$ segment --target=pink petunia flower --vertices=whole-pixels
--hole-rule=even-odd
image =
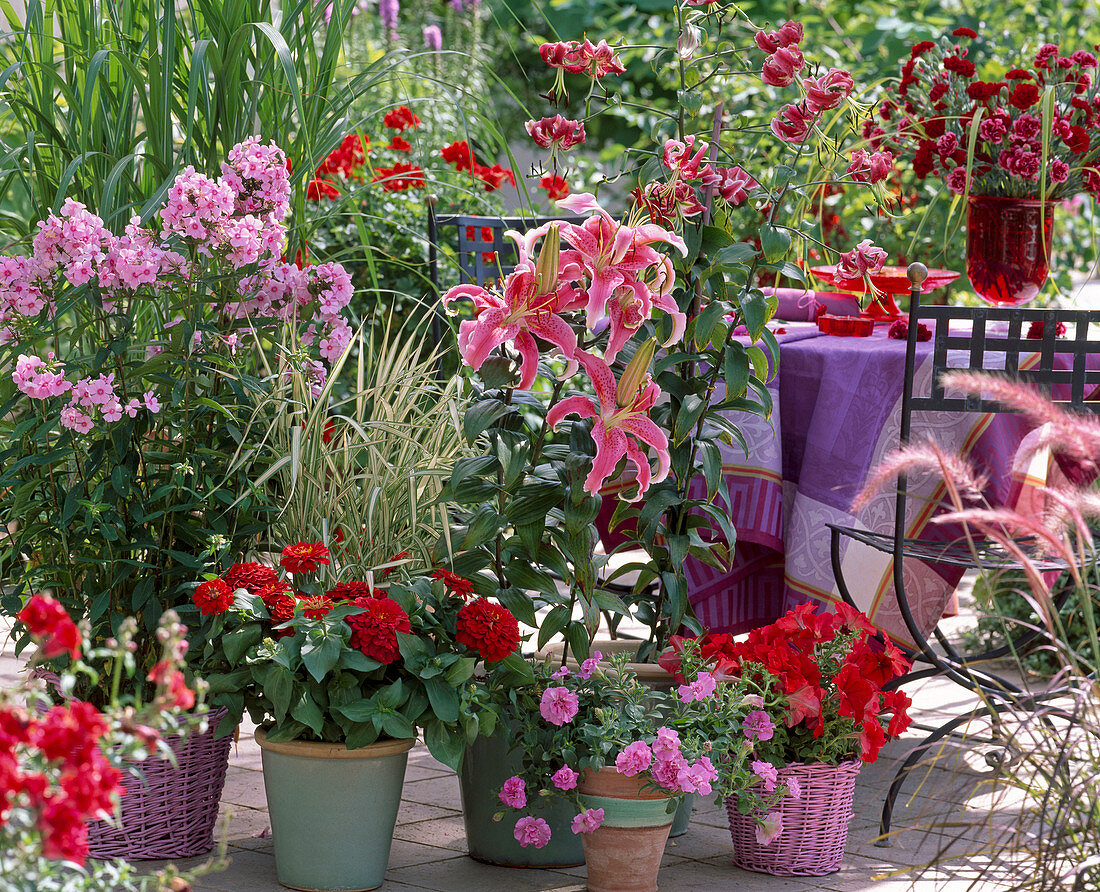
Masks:
[[[499,794],[499,798],[504,804],[514,808],[522,808],[526,806],[527,802],[525,783],[521,777],[514,776],[509,778],[505,781]]]
[[[775,812],[766,816],[758,822],[755,829],[756,833],[757,842],[762,845],[767,845],[771,843],[782,833],[783,829],[782,816],[780,812]]]
[[[778,772],[776,768],[766,761],[754,760],[751,765],[754,774],[762,779],[764,791],[770,793],[775,790],[778,779]]]
[[[578,672],[579,677],[586,680],[590,678],[596,669],[603,656],[601,651],[595,651],[591,657],[583,661]]]
[[[571,721],[577,715],[579,702],[577,695],[564,687],[555,687],[544,690],[540,702],[540,713],[545,720],[559,727]]]
[[[649,746],[643,741],[635,741],[627,746],[616,758],[616,768],[619,773],[629,777],[635,776],[648,769],[653,759],[652,752]]]
[[[514,838],[523,848],[532,845],[539,849],[545,847],[551,839],[551,831],[545,819],[527,816],[519,819],[515,825]]]
[[[573,818],[571,827],[573,834],[590,833],[597,829],[602,825],[604,818],[604,809],[594,809],[590,808],[581,812]]]
[[[775,725],[767,713],[759,708],[748,713],[743,724],[743,731],[746,738],[764,741],[771,740],[774,734]]]
[[[551,780],[556,788],[563,791],[567,791],[576,788],[579,776],[579,773],[570,768],[565,764],[552,775]]]

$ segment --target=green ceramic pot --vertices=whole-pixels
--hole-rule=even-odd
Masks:
[[[575,810],[568,801],[556,797],[534,809],[518,812],[502,804],[496,795],[506,779],[519,773],[522,767],[519,752],[509,752],[507,735],[500,734],[492,738],[479,738],[467,749],[460,774],[460,784],[467,841],[470,855],[476,860],[500,866],[526,868],[572,867],[585,863],[581,841],[570,829]],[[515,820],[526,813],[547,820],[551,830],[551,842],[541,849],[520,846],[513,836]],[[493,822],[493,814],[505,811],[504,821]]]
[[[256,741],[261,748],[265,788],[271,824],[278,879],[282,885],[306,892],[360,892],[380,887],[385,877],[408,757],[415,740],[387,740],[351,751],[341,744],[298,741],[271,743],[262,728],[256,730]]]

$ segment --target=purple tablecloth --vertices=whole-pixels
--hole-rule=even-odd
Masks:
[[[895,495],[890,485],[856,513],[849,506],[870,472],[898,444],[905,342],[888,338],[882,324],[869,339],[820,336],[811,325],[786,324],[787,334],[779,336],[781,352],[778,376],[770,384],[775,404],[772,421],[740,413],[735,416],[750,446],[748,459],[739,447],[723,448],[730,512],[739,536],[733,566],[723,572],[692,559],[686,565],[692,605],[700,621],[711,630],[737,632],[768,623],[799,602],[838,599],[831,568],[827,522],[885,532],[893,531]],[[946,450],[963,453],[989,481],[985,496],[992,505],[1015,505],[1029,483],[1028,474],[1012,468],[1029,426],[1021,416],[918,412],[913,415],[913,438],[930,437]],[[891,557],[846,539],[842,565],[854,597],[876,623],[900,640],[908,640],[893,596]],[[906,589],[916,617],[929,631],[947,607],[961,573],[956,568],[906,561]],[[910,480],[911,497],[907,504],[907,534],[954,539],[958,532],[927,523],[942,484],[932,476]],[[929,392],[931,342],[919,344],[915,393]]]

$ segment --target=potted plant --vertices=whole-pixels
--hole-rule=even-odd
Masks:
[[[862,763],[875,761],[884,742],[902,734],[909,725],[909,698],[902,690],[883,688],[910,668],[907,658],[860,613],[840,602],[831,613],[812,605],[801,605],[771,625],[751,631],[745,641],[735,641],[728,635],[710,635],[689,643],[692,650],[697,646],[706,666],[719,677],[757,683],[763,692],[743,724],[745,735],[753,741],[752,785],[726,800],[737,865],[747,869],[779,875],[822,875],[838,869],[844,854],[855,781]],[[802,794],[783,798],[776,808],[767,808],[758,798],[784,784]],[[679,672],[679,652],[685,639],[676,639],[664,659],[670,671]]]
[[[316,570],[340,560],[321,543],[295,543],[282,549],[279,572],[263,565],[235,566],[194,586],[193,599],[202,615],[202,659],[209,668],[212,697],[240,713],[242,706],[260,726],[255,737],[263,752],[264,776],[280,882],[292,888],[354,890],[378,887],[385,874],[408,752],[421,730],[429,750],[439,760],[457,769],[469,733],[477,734],[477,689],[468,683],[479,661],[502,665],[521,679],[531,675],[516,651],[521,639],[517,622],[506,609],[481,597],[467,601],[443,580],[421,576],[395,581],[388,574],[405,560],[401,555],[374,574],[323,585]]]
[[[961,26],[939,41],[923,40],[913,46],[895,91],[880,104],[881,124],[869,122],[864,131],[872,146],[910,155],[914,173],[921,179],[935,174],[943,177],[950,191],[967,199],[967,274],[977,294],[993,304],[1018,305],[1034,299],[1049,275],[1055,203],[1084,191],[1100,195],[1100,177],[1096,165],[1100,152],[1100,120],[1095,116],[1097,56],[1084,49],[1062,56],[1057,44],[1045,43],[1030,62],[1014,57],[1011,62],[977,59],[969,53],[977,32]]]
[[[98,863],[90,862],[89,828],[109,823],[125,822],[132,800],[142,800],[148,771],[172,756],[167,739],[200,730],[205,718],[190,711],[203,692],[190,689],[184,679],[185,629],[172,612],[167,612],[156,628],[161,649],[151,700],[142,702],[123,692],[125,679],[139,671],[131,646],[136,624],[124,620],[117,637],[98,647],[83,634],[58,601],[36,592],[19,616],[37,648],[30,666],[50,666],[54,692],[32,674],[15,686],[0,691],[0,763],[4,787],[0,797],[0,868],[6,888],[19,892],[51,888],[88,892],[109,888],[131,892],[161,892],[179,875],[172,868],[141,878],[127,863],[113,859]],[[70,698],[82,675],[106,680],[113,695],[102,710],[87,702]],[[178,832],[194,835],[194,813],[185,813],[175,826]],[[58,704],[52,694],[59,691],[65,698]]]
[[[522,755],[522,771],[504,781],[497,795],[505,807],[495,817],[510,827],[520,846],[543,847],[553,841],[554,828],[535,810],[544,799],[565,799],[574,813],[567,831],[582,838],[590,890],[656,890],[657,873],[680,797],[692,793],[722,797],[745,789],[752,777],[747,761],[753,745],[743,732],[743,722],[756,696],[757,682],[751,679],[720,684],[712,673],[700,670],[702,663],[688,645],[682,664],[689,680],[672,691],[655,691],[641,683],[628,667],[626,653],[603,662],[598,654],[586,659],[575,672],[547,661],[536,664],[536,684],[512,689],[503,717],[515,723],[514,745]],[[770,804],[787,792],[780,789],[771,791]]]

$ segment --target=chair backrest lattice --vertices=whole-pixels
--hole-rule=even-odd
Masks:
[[[543,217],[502,217],[459,215],[442,215],[434,218],[434,229],[437,237],[442,230],[453,227],[457,230],[457,263],[462,282],[484,285],[508,274],[516,263],[516,245],[504,234],[509,230],[525,232],[552,221],[582,223],[584,218],[571,216]]]
[[[941,380],[943,373],[962,369],[1000,374],[1035,386],[1058,406],[1072,411],[1100,413],[1100,402],[1093,397],[1100,391],[1100,363],[1089,359],[1100,352],[1100,326],[1100,310],[920,305],[914,298],[910,311],[911,331],[920,322],[935,322],[932,358],[931,390],[927,396],[913,393],[912,368],[907,368],[905,417],[912,411],[967,412],[995,413],[1013,411],[1002,403],[979,394],[963,395],[946,391]],[[1041,323],[1040,337],[1027,337],[1033,323]],[[908,350],[911,355],[916,343],[911,337]],[[1066,328],[1061,338],[1057,333],[1060,324]]]

